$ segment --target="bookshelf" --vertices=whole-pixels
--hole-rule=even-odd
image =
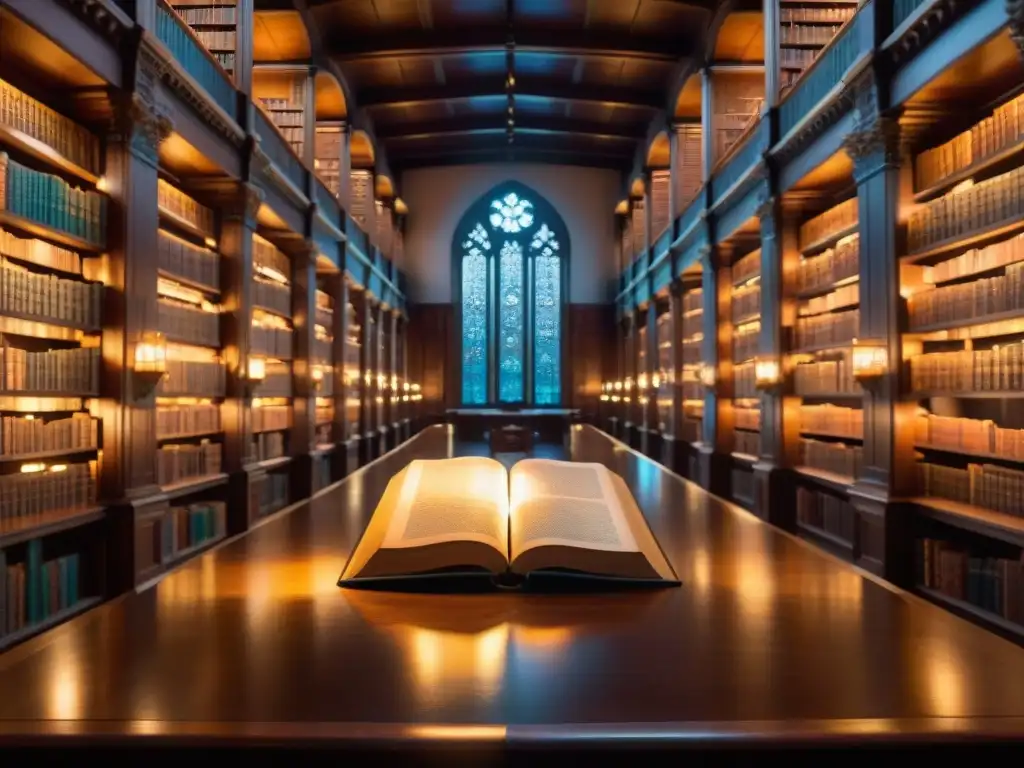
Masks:
[[[320,285],[315,293],[314,345],[310,373],[312,377],[316,394],[314,408],[314,443],[315,447],[313,477],[313,490],[318,490],[330,484],[332,476],[332,456],[335,444],[335,426],[334,329],[335,300],[327,291],[326,278],[321,277],[317,280]]]
[[[264,378],[254,389],[251,405],[252,427],[252,442],[249,453],[249,463],[268,471],[253,484],[254,502],[253,507],[259,517],[273,513],[288,503],[288,467],[291,457],[290,432],[293,425],[293,328],[291,318],[292,265],[289,257],[261,235],[255,234],[253,238],[253,293],[250,355],[259,360],[264,370]]]
[[[253,68],[253,100],[264,113],[299,159],[305,158],[305,149],[306,119],[313,119],[311,115],[307,115],[307,91],[310,87],[308,72],[266,66]]]
[[[228,74],[234,74],[238,23],[237,0],[175,0],[169,4],[178,16],[188,25],[202,44]]]
[[[1021,552],[1024,547],[1024,333],[1024,204],[1024,98],[1015,95],[985,113],[967,130],[939,144],[923,148],[914,159],[914,208],[908,218],[907,253],[901,261],[901,283],[908,311],[903,354],[908,359],[910,397],[917,405],[913,437],[918,475],[915,587],[923,596],[1020,642],[1024,639],[1024,575]]]
[[[365,396],[364,381],[361,371],[363,330],[359,321],[361,314],[357,312],[357,303],[361,304],[362,297],[359,291],[350,285],[350,297],[345,309],[347,316],[344,344],[345,418],[345,432],[341,439],[346,446],[347,464],[350,467],[358,461],[358,449],[361,433],[362,402]]]
[[[804,223],[799,230],[800,257],[796,271],[796,314],[791,355],[794,389],[799,411],[799,445],[796,474],[800,484],[797,495],[796,524],[800,534],[848,558],[853,556],[856,538],[856,512],[845,495],[858,473],[863,453],[863,428],[862,391],[852,372],[852,350],[859,331],[859,265],[858,198],[850,198]]]
[[[220,257],[218,253],[214,212],[161,178],[158,182],[158,207],[160,215],[157,262],[158,329],[167,341],[167,374],[157,386],[155,408],[157,448],[157,482],[166,493],[187,494],[193,487],[204,488],[212,481],[227,479],[223,471],[223,433],[220,408],[226,393],[226,379],[221,353]],[[176,546],[180,541],[167,532]],[[185,542],[185,549],[197,542]]]
[[[760,454],[760,433],[762,426],[760,394],[756,387],[756,367],[761,335],[761,250],[758,248],[735,259],[727,273],[729,282],[729,318],[732,342],[730,363],[721,367],[732,380],[722,391],[732,393],[733,437],[731,448],[731,484],[733,500],[745,506],[752,507],[754,494],[753,466]]]
[[[783,94],[792,86],[838,33],[845,23],[854,17],[861,0],[817,0],[813,2],[806,0],[779,0],[779,65],[781,76],[780,81]]]
[[[672,349],[673,341],[673,326],[670,306],[661,306],[656,321],[656,339],[657,359],[656,380],[653,384],[656,399],[657,431],[664,437],[673,438],[675,434],[673,392],[675,384]]]
[[[344,145],[344,129],[339,125],[318,124],[315,129],[314,146],[314,169],[318,177],[336,198],[340,198],[342,191],[342,154],[348,150]]]
[[[0,586],[0,651],[95,605],[104,594],[104,509],[98,500],[98,466],[102,446],[99,413],[102,310],[104,285],[91,277],[100,274],[95,257],[105,249],[107,236],[107,196],[99,190],[103,163],[101,142],[89,130],[7,82],[0,80]]]

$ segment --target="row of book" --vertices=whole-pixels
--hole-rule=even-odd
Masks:
[[[756,362],[748,362],[733,366],[734,398],[757,398],[759,395],[756,384]]]
[[[698,311],[703,309],[703,292],[699,289],[695,289],[684,292],[683,296],[683,312],[685,316],[691,313],[696,314]]]
[[[994,269],[1016,262],[1024,261],[1024,233],[982,248],[968,250],[958,256],[941,262],[931,267],[925,267],[924,282],[935,284]]]
[[[48,467],[43,463],[23,465],[19,473],[0,475],[0,531],[6,525],[15,524],[22,525],[26,522],[50,512],[66,512],[93,507],[96,503],[96,460],[86,462],[52,465]]]
[[[43,104],[7,82],[0,80],[0,125],[23,134],[48,147],[72,163],[88,172],[98,176],[100,172],[100,143],[98,138],[88,130]]]
[[[854,234],[843,238],[836,245],[814,256],[800,258],[797,270],[797,283],[799,291],[813,291],[826,289],[840,282],[853,280],[859,278],[859,235]]]
[[[851,478],[857,476],[863,459],[863,449],[858,446],[854,446],[838,443],[802,438],[800,444],[801,465],[807,467]]]
[[[63,393],[81,395],[98,392],[100,364],[100,349],[96,347],[46,350],[39,352],[32,352],[9,345],[5,337],[0,336],[0,391]]]
[[[798,310],[799,316],[811,316],[823,314],[846,308],[857,306],[859,302],[859,283],[853,283],[838,288],[826,294],[811,298],[801,303]]]
[[[227,533],[226,503],[222,501],[202,501],[183,506],[177,506],[169,509],[154,528],[154,549],[160,563],[169,563],[182,552],[223,537]]]
[[[286,455],[286,432],[261,432],[253,436],[250,455],[252,461],[261,461],[279,458]]]
[[[804,250],[837,234],[857,226],[859,211],[857,197],[852,197],[804,223],[799,230],[799,240],[800,248]]]
[[[41,540],[32,540],[27,546],[25,562],[7,563],[0,571],[0,641],[4,634],[11,634],[43,622],[61,611],[74,607],[80,602],[81,560],[78,552],[46,560],[43,559]],[[0,557],[0,566],[5,559]]]
[[[178,435],[219,432],[221,428],[220,407],[214,404],[206,403],[198,403],[166,405],[158,403],[156,410],[156,429],[157,437],[161,439],[173,438]]]
[[[1018,517],[1024,517],[1024,472],[988,464],[970,464],[964,469],[923,462],[918,464],[921,482],[925,495],[980,507]]]
[[[251,347],[254,353],[281,360],[289,360],[292,356],[293,333],[291,328],[283,318],[256,310],[253,315],[253,321],[250,340]]]
[[[917,542],[917,583],[926,588],[969,604],[1014,623],[1024,626],[1024,560],[983,556],[972,552],[963,546],[946,541],[933,539],[922,539]]]
[[[0,228],[0,256],[31,263],[36,265],[77,275],[82,275],[82,257],[78,252],[41,240],[30,238],[21,238]]]
[[[1016,392],[1024,390],[1024,344],[1016,342],[992,347],[988,350],[961,350],[950,352],[936,352],[913,356],[910,360],[912,390],[916,392],[943,392],[966,393],[975,391]]]
[[[913,253],[924,250],[936,244],[982,231],[990,227],[1014,221],[1024,216],[1024,168],[1019,168],[978,183],[966,182],[945,195],[915,209],[909,217],[907,235],[909,253]]]
[[[859,335],[860,323],[860,314],[858,309],[853,309],[832,314],[811,316],[797,319],[795,330],[795,342],[797,350],[808,348],[830,345],[841,346],[851,344],[853,339]]]
[[[736,429],[756,431],[760,430],[761,426],[761,411],[759,406],[746,404],[734,406],[734,425]]]
[[[797,24],[803,22],[813,23],[830,22],[841,25],[855,14],[857,7],[856,1],[844,4],[824,4],[812,6],[806,3],[795,7],[787,7],[783,6],[780,10],[780,20],[782,25]]]
[[[757,284],[736,289],[733,293],[731,304],[731,314],[734,323],[747,319],[760,313],[761,309],[761,292]]]
[[[201,232],[208,237],[212,237],[214,233],[214,215],[212,209],[202,205],[192,198],[163,179],[158,179],[158,206],[161,211]]]
[[[846,353],[833,360],[821,360],[811,363],[801,363],[794,368],[795,394],[803,396],[842,394],[853,394],[858,395],[862,393],[861,384],[852,376],[852,363]]]
[[[751,431],[746,432],[742,431],[737,431],[734,436],[735,440],[734,445],[735,452],[752,456],[756,456],[760,455],[760,437],[759,433]]]
[[[969,321],[982,320],[991,315],[1016,311],[1024,311],[1024,262],[1008,265],[1005,269],[1005,275],[978,279],[971,282],[942,286],[913,294],[907,299],[910,329],[914,330],[934,325],[954,324],[965,325]]]
[[[856,540],[858,516],[857,511],[849,501],[837,496],[798,486],[796,497],[796,506],[797,520],[800,525],[821,531],[852,545]]]
[[[183,343],[216,348],[220,347],[220,317],[218,313],[206,311],[194,305],[180,302],[165,296],[160,296],[157,303],[158,313],[157,328],[169,338]]]
[[[50,273],[39,273],[30,271],[25,267],[5,259],[0,259],[0,313],[15,313],[37,317],[44,322],[51,321],[89,330],[99,328],[104,287],[101,283],[88,283],[60,277]]]
[[[193,25],[232,25],[236,23],[237,14],[234,0],[215,2],[208,0],[208,2],[200,6],[175,3],[171,4],[175,11],[186,24]]]
[[[757,356],[760,343],[760,322],[751,322],[738,327],[733,337],[733,360],[739,363],[751,360]]]
[[[204,46],[212,53],[217,54],[229,53],[233,54],[236,49],[236,31],[233,29],[204,29],[200,28],[194,30]]]
[[[253,302],[256,306],[287,317],[291,317],[291,293],[287,285],[278,282],[260,279],[254,279],[253,284]]]
[[[349,440],[357,438],[359,434],[361,413],[361,394],[357,391],[349,389],[345,404],[345,425],[346,433],[342,439]],[[661,432],[667,431],[667,426],[661,426]]]
[[[218,253],[209,249],[192,243],[161,229],[159,233],[158,246],[158,268],[178,277],[217,291],[220,286],[220,258]]]
[[[1024,429],[1009,429],[998,426],[994,421],[961,417],[946,417],[929,414],[923,414],[918,416],[915,422],[915,443],[919,446],[940,448],[968,453],[997,455],[1001,458],[1024,461]]]
[[[189,396],[224,397],[226,392],[226,370],[219,358],[211,361],[201,361],[170,359],[166,362],[167,372],[158,385],[157,396]]]
[[[732,279],[735,284],[752,280],[760,275],[761,265],[761,250],[757,249],[737,260],[732,267]]]
[[[796,23],[781,24],[780,29],[780,37],[782,45],[804,45],[811,44],[818,45],[823,47],[829,43],[842,26],[841,21],[831,25],[817,25],[813,26]]]
[[[819,49],[796,48],[782,47],[779,51],[779,63],[780,67],[792,69],[804,69],[811,65],[817,57],[820,51]]]
[[[333,435],[333,426],[330,422],[325,424],[320,424],[316,426],[314,439],[317,446],[331,446],[334,444]]]
[[[920,189],[929,187],[958,172],[969,168],[1024,140],[1024,95],[1020,95],[997,108],[993,113],[980,121],[971,128],[938,147],[921,152],[915,159],[916,186]]]
[[[252,409],[252,432],[259,432],[277,430],[286,430],[292,427],[292,407],[289,405],[265,404],[254,401]]]
[[[863,439],[864,423],[862,409],[837,406],[831,404],[811,405],[803,404],[800,408],[799,416],[800,420],[800,431],[820,435],[856,439]]]
[[[290,369],[286,364],[274,363],[275,368],[284,365],[287,369],[283,372],[278,371],[270,372],[271,363],[267,362],[267,377],[259,384],[254,393],[254,397],[265,398],[287,398],[293,395],[293,380]]]
[[[159,447],[156,453],[157,483],[161,485],[166,485],[192,478],[196,478],[219,474],[222,470],[222,444],[205,440],[198,444],[172,444]]]
[[[0,210],[42,225],[50,229],[84,241],[91,247],[104,247],[106,240],[107,199],[103,194],[73,187],[59,177],[33,170],[10,158],[6,152],[0,152]]]
[[[94,419],[86,413],[74,413],[69,417],[46,420],[32,415],[24,416],[3,416],[0,420],[0,452],[4,456],[22,456],[27,454],[94,449],[98,446],[98,420]]]
[[[260,517],[264,517],[282,509],[288,504],[289,492],[288,474],[281,472],[279,473],[268,473],[254,482],[251,488],[253,507],[257,509]]]
[[[273,280],[288,284],[291,267],[288,257],[271,243],[260,235],[253,235],[253,262],[256,273]]]

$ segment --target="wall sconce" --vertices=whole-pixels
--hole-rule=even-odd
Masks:
[[[698,376],[701,383],[705,388],[713,389],[717,382],[717,366],[707,363],[701,363],[698,372]]]
[[[661,377],[659,373],[653,373],[651,380],[651,387],[656,390],[660,387],[661,383]]]
[[[648,385],[648,378],[646,373],[639,374],[637,383],[638,385],[638,389],[642,391],[646,390]]]
[[[852,348],[852,373],[855,379],[860,381],[876,379],[882,377],[888,371],[888,355],[886,347],[882,343],[873,341],[867,342],[859,341],[855,339]]]
[[[262,356],[250,355],[247,360],[246,370],[241,378],[244,383],[247,396],[251,398],[257,386],[266,379],[266,360]]]
[[[411,386],[412,391],[418,394],[421,390],[421,386],[417,383],[413,383]]]
[[[324,376],[323,369],[319,366],[314,366],[311,370],[311,380],[314,391],[318,391],[321,389]]]
[[[766,390],[774,388],[781,384],[781,367],[778,359],[760,358],[755,360],[755,386],[759,389]]]
[[[152,394],[158,384],[167,373],[166,345],[163,335],[157,332],[146,332],[136,344],[134,352],[133,383],[134,395],[136,399],[143,399]]]
[[[623,383],[620,379],[619,381],[614,382],[614,390],[617,392],[621,392],[623,388]]]

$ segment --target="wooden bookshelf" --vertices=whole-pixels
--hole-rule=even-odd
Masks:
[[[306,115],[307,89],[309,85],[308,72],[267,67],[256,67],[253,72],[253,97],[256,104],[265,114],[299,159],[305,158],[306,121],[315,119]]]
[[[859,0],[827,0],[811,2],[804,0],[779,0],[779,62],[783,94],[790,89],[799,78],[857,11]]]
[[[6,586],[0,593],[0,649],[11,646],[97,603],[103,591],[98,579],[99,536],[107,511],[98,501],[98,473],[101,431],[94,399],[99,396],[103,285],[90,277],[97,273],[95,256],[105,251],[107,239],[107,197],[98,188],[103,161],[101,141],[86,128],[9,83],[0,80],[0,497],[0,582]]]
[[[237,45],[238,10],[236,0],[173,0],[170,5],[184,23],[188,25],[197,38],[227,73],[232,74],[235,69],[235,60]]]
[[[703,362],[703,327],[704,295],[700,288],[692,288],[684,291],[682,303],[682,337],[681,341],[682,355],[682,397],[681,432],[680,439],[691,444],[701,442],[704,405],[703,389],[700,379],[700,369]]]
[[[743,456],[756,456],[760,454],[761,407],[760,394],[756,387],[755,371],[761,336],[761,250],[757,249],[736,260],[732,265],[731,274],[732,285],[730,299],[732,331],[732,384],[734,420],[734,438],[733,451]],[[751,484],[734,469],[733,474],[733,487]],[[736,496],[748,504],[752,495],[741,492]],[[749,475],[745,466],[748,462],[740,460],[744,474]]]

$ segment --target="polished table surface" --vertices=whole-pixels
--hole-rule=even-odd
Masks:
[[[0,746],[32,742],[44,734],[63,734],[72,740],[151,735],[239,743],[246,739],[363,742],[599,743],[603,740],[674,743],[734,738],[829,743],[831,739],[1018,738],[1024,735],[1024,650],[903,592],[888,587],[676,477],[587,425],[571,430],[569,450],[574,459],[604,462],[625,477],[684,584],[681,588],[639,593],[555,595],[402,595],[338,589],[335,580],[391,475],[413,458],[444,457],[456,447],[446,427],[432,427],[329,492],[181,567],[150,589],[122,597],[0,656]]]

